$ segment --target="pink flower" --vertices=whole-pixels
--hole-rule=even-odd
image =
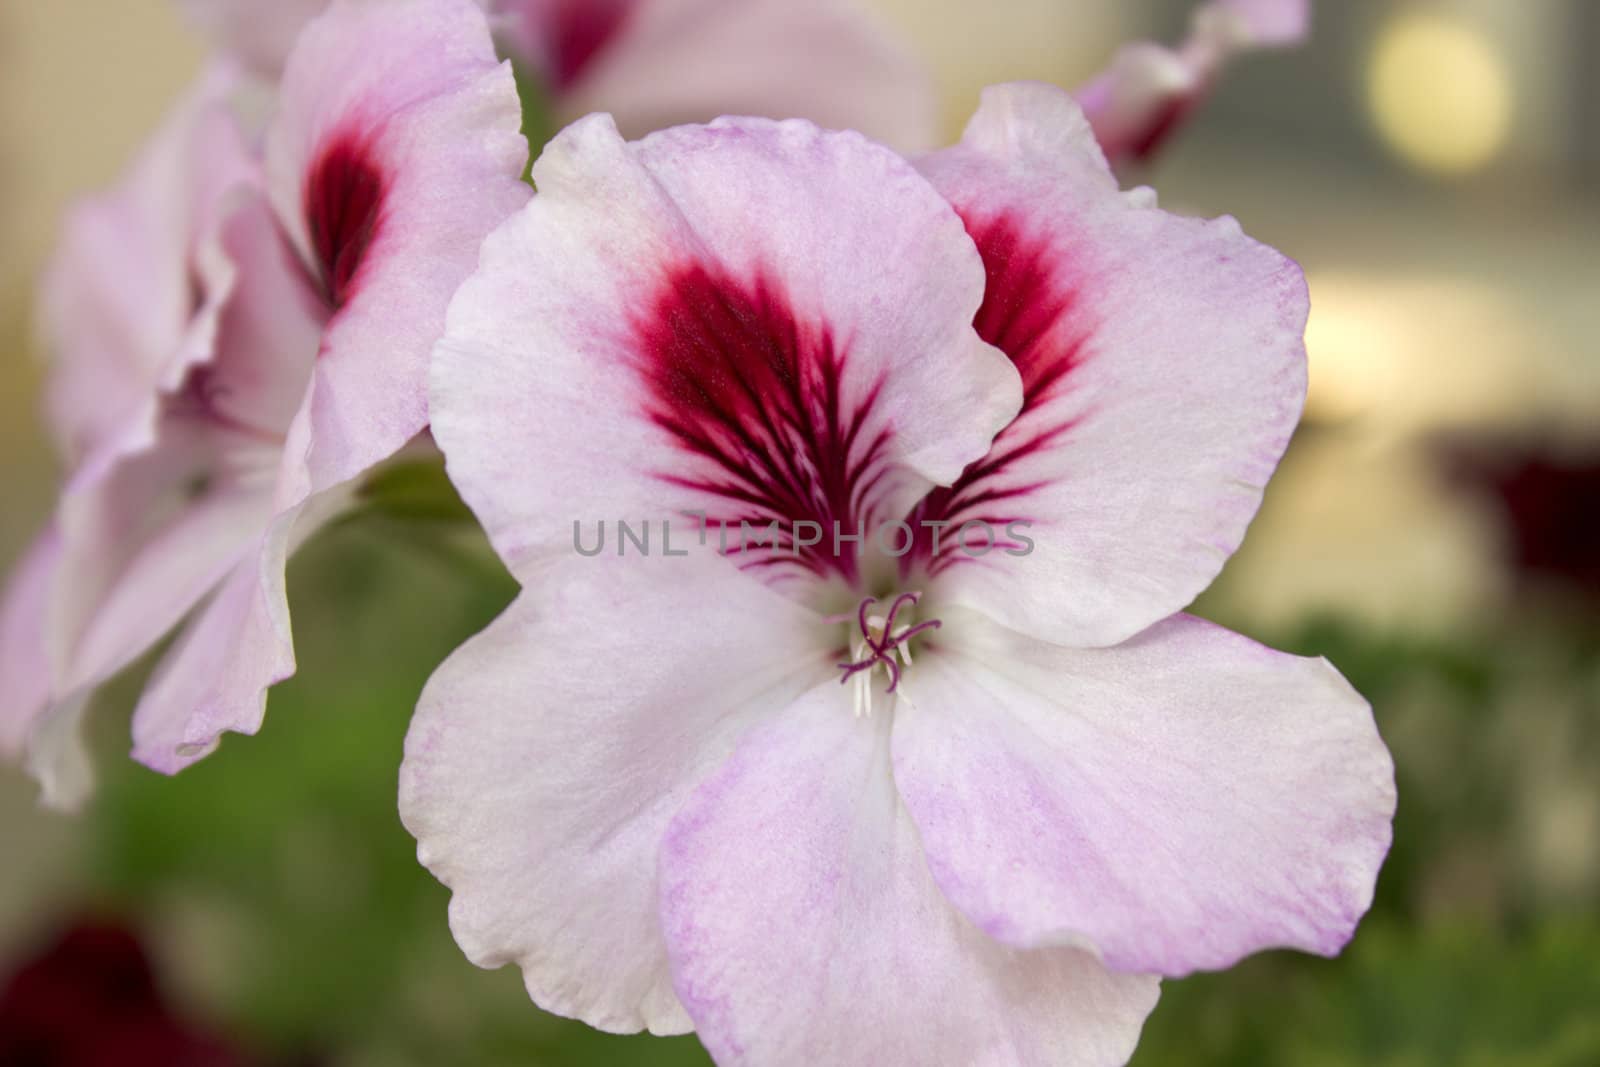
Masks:
[[[718,1063],[1113,1064],[1127,1060],[1162,976],[1220,967],[1270,945],[1336,953],[1366,908],[1391,832],[1393,770],[1365,703],[1326,662],[1285,656],[1180,613],[1238,544],[1301,410],[1306,293],[1298,268],[1227,221],[1199,222],[1159,212],[1147,190],[1120,194],[1081,113],[1065,94],[1041,85],[991,89],[961,144],[913,166],[863,137],[733,118],[625,143],[604,115],[582,120],[554,139],[533,170],[541,195],[487,239],[480,268],[455,298],[431,374],[434,428],[458,486],[526,591],[490,628],[456,652],[428,684],[407,742],[400,807],[424,863],[452,890],[451,929],[470,959],[487,967],[516,961],[537,1004],[610,1031],[697,1032]],[[597,520],[653,530],[649,559],[622,540],[587,559]],[[985,554],[963,547],[958,528],[983,519],[999,542]]]
[[[1104,152],[1114,164],[1144,161],[1153,155],[1208,96],[1227,63],[1238,53],[1252,48],[1289,46],[1303,41],[1310,25],[1310,0],[1212,0],[1196,10],[1188,39],[1176,51],[1147,41],[1124,45],[1106,70],[1076,93]]]
[[[729,113],[809,118],[825,126],[858,129],[899,148],[921,150],[933,143],[937,117],[931,77],[855,0],[520,0],[478,0],[491,14],[502,49],[535,75],[558,125],[595,110],[608,110],[631,136],[680,122],[705,121]],[[297,32],[328,0],[182,0],[195,23],[255,69],[271,77],[280,68]]]
[[[519,179],[526,155],[511,72],[495,59],[485,17],[470,0],[340,1],[306,30],[288,64],[259,159],[226,104],[234,79],[214,72],[183,102],[119,187],[75,210],[45,289],[46,321],[57,351],[51,410],[73,469],[52,530],[23,565],[5,609],[0,741],[13,753],[23,747],[57,803],[76,801],[88,783],[68,773],[74,732],[63,727],[87,694],[189,618],[147,687],[133,716],[134,755],[156,769],[173,772],[212,749],[222,731],[258,729],[268,687],[293,673],[294,661],[283,582],[286,555],[343,504],[356,477],[408,444],[427,424],[425,369],[450,296],[475,264],[481,238],[531,195]]]

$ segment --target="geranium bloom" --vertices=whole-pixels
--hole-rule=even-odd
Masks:
[[[520,0],[478,0],[491,15],[503,52],[517,60],[537,83],[558,126],[596,109],[610,111],[624,130],[638,134],[674,123],[709,120],[725,113],[809,118],[823,125],[861,130],[897,147],[922,150],[932,143],[936,120],[934,91],[928,74],[853,0]],[[300,29],[328,0],[182,0],[195,22],[226,47],[269,76],[279,69]]]
[[[174,771],[209,751],[223,730],[256,730],[269,686],[292,673],[294,661],[283,581],[286,555],[345,500],[353,479],[406,445],[427,424],[425,370],[450,295],[475,264],[481,238],[531,195],[519,178],[527,155],[512,73],[495,58],[486,19],[470,0],[345,1],[310,25],[288,63],[262,159],[251,149],[226,104],[230,78],[211,74],[182,106],[118,188],[76,210],[46,287],[46,320],[58,357],[51,408],[73,470],[53,528],[20,571],[6,608],[0,739],[12,750],[26,744],[55,801],[71,803],[86,783],[64,775],[73,731],[62,727],[84,695],[154,645],[169,628],[194,612],[140,700],[134,719],[134,755],[157,770]]]
[[[1369,904],[1394,805],[1392,767],[1365,704],[1326,662],[1285,656],[1180,613],[1238,544],[1296,421],[1304,387],[1305,288],[1297,267],[1224,220],[1204,223],[1161,213],[1147,190],[1121,195],[1081,113],[1066,94],[1040,85],[992,89],[962,142],[914,167],[862,137],[736,118],[624,142],[604,115],[577,122],[534,165],[540,197],[487,239],[480,268],[454,300],[432,372],[433,425],[454,479],[526,591],[489,629],[457,651],[428,684],[407,742],[400,806],[424,862],[452,889],[451,928],[476,963],[519,963],[537,1004],[609,1030],[696,1031],[720,1064],[1113,1064],[1128,1058],[1161,976],[1223,966],[1268,945],[1337,952]],[[654,525],[651,557],[620,541],[591,558],[574,551],[573,530],[603,520]],[[741,523],[779,533],[721,550],[718,531]],[[980,554],[959,529],[982,519],[996,532],[994,550]]]
[[[1208,96],[1229,59],[1247,49],[1291,46],[1305,39],[1310,23],[1310,0],[1213,0],[1196,9],[1188,39],[1176,50],[1149,42],[1136,42],[1122,48],[1105,71],[1076,93],[1106,156],[1115,164],[1148,160]]]

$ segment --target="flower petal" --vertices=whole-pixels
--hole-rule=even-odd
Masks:
[[[223,730],[254,734],[259,727],[265,708],[267,687],[292,675],[295,664],[283,587],[284,553],[278,538],[270,536],[245,554],[201,609],[186,624],[152,676],[134,711],[132,757],[154,770],[171,775],[213,751]]]
[[[411,725],[401,777],[400,811],[424,864],[453,891],[450,926],[466,955],[483,967],[519,963],[530,994],[542,1008],[612,1031],[684,1032],[689,1024],[672,991],[655,908],[655,856],[668,821],[692,787],[724,757],[752,714],[783,704],[833,669],[815,616],[737,572],[715,553],[697,552],[683,558],[570,560],[550,569],[489,628],[456,651],[429,681]]]
[[[286,560],[308,538],[347,506],[350,488],[342,487],[310,498],[278,514],[228,574],[209,601],[188,622],[151,677],[135,709],[133,721],[133,758],[162,773],[174,774],[213,751],[224,732],[255,734],[262,723],[269,687],[294,675],[295,660],[285,582]]]
[[[718,1064],[861,1064],[1112,1065],[1125,1063],[1158,991],[1153,978],[1109,975],[1089,953],[1070,948],[1018,953],[992,942],[959,915],[934,886],[914,827],[895,793],[888,757],[890,715],[854,718],[838,686],[824,683],[747,736],[730,760],[695,793],[673,822],[661,857],[661,908],[676,986],[702,1040]]]
[[[1214,0],[1196,9],[1189,35],[1181,47],[1174,49],[1142,40],[1121,48],[1106,70],[1074,93],[1082,106],[1104,153],[1114,163],[1148,160],[1192,114],[1211,91],[1228,62],[1239,53],[1252,48],[1289,46],[1303,41],[1310,27],[1310,0]]]
[[[547,91],[555,95],[569,90],[629,22],[633,21],[642,5],[640,0],[490,0],[489,10],[497,31],[511,54],[540,77]]]
[[[160,393],[177,387],[189,365],[210,357],[221,307],[231,293],[232,269],[216,242],[230,191],[257,180],[242,133],[227,108],[227,98],[237,84],[237,74],[222,65],[212,65],[185,94],[115,187],[73,206],[64,223],[61,244],[47,270],[41,292],[41,320],[54,358],[48,396],[50,422],[70,467],[101,469],[119,455],[147,445],[153,435]]]
[[[1217,60],[1207,51],[1203,70],[1182,52],[1152,42],[1136,41],[1119,48],[1105,70],[1075,92],[1098,144],[1110,163],[1144,162],[1152,158],[1195,109],[1206,92]]]
[[[239,57],[256,73],[274,80],[282,70],[298,36],[307,24],[328,6],[327,0],[195,0],[178,0],[179,5],[194,26],[203,33],[220,49]]]
[[[83,692],[59,700],[52,696],[46,622],[59,568],[61,541],[53,524],[39,535],[15,567],[0,598],[0,760],[21,760],[28,772],[41,786],[41,804],[59,810],[75,810],[89,794],[93,779],[92,767],[82,741],[80,725],[87,701]]]
[[[1016,371],[969,328],[983,282],[977,255],[953,213],[903,159],[855,134],[826,133],[807,123],[743,119],[675,129],[626,145],[605,115],[571,125],[550,144],[533,169],[541,195],[486,241],[481,267],[452,303],[448,334],[436,352],[432,380],[433,426],[456,483],[515,572],[568,547],[574,521],[654,521],[700,511],[730,523],[779,521],[787,534],[802,520],[850,531],[876,513],[895,518],[933,482],[954,478],[1017,409]],[[830,538],[810,552],[781,548],[747,565],[786,562],[807,573],[849,572],[854,556],[831,552]]]
[[[570,60],[559,100],[560,114],[571,119],[591,111],[608,111],[628,137],[685,122],[703,122],[728,114],[809,119],[826,128],[854,129],[903,151],[923,151],[934,144],[937,127],[936,97],[931,76],[859,3],[848,0],[638,0],[633,4],[592,0],[581,8],[616,12],[610,35],[577,67]],[[534,6],[550,7],[548,0],[535,0]]]
[[[61,692],[99,685],[145,651],[208,593],[235,564],[272,515],[274,451],[256,439],[200,419],[170,418],[163,423],[160,438],[152,448],[123,460],[96,481],[75,484],[62,498],[59,518],[63,544],[58,583],[49,621],[54,674]]]
[[[24,760],[25,770],[40,786],[40,804],[46,808],[68,813],[78,811],[92,793],[95,781],[94,765],[84,737],[83,720],[89,706],[89,693],[81,691],[52,705],[35,721],[27,739]]]
[[[306,394],[324,313],[310,291],[264,200],[258,194],[238,197],[221,230],[220,245],[237,271],[216,329],[215,351],[188,367],[181,390],[164,396],[153,444],[121,455],[99,472],[81,473],[65,491],[61,510],[65,561],[51,618],[59,679],[68,691],[89,691],[148,649],[210,594],[217,597],[189,626],[205,630],[202,639],[186,638],[167,660],[187,655],[198,678],[177,684],[158,674],[140,707],[193,698],[196,707],[164,710],[166,719],[230,722],[229,729],[253,730],[259,719],[259,689],[248,680],[269,675],[276,682],[292,668],[286,616],[233,646],[248,604],[273,603],[270,576],[261,577],[270,591],[253,596],[240,572],[276,571],[280,587],[288,528],[308,528],[292,514],[308,494],[303,430],[287,448],[284,443]],[[227,717],[214,708],[224,697],[206,686],[218,679],[241,678],[243,710]],[[205,746],[180,729],[167,747],[197,752]],[[135,716],[135,735],[153,736],[149,711]],[[149,758],[160,769],[175,770],[179,765],[158,754]],[[275,560],[258,561],[264,545],[277,545]],[[258,670],[256,660],[289,666]],[[214,740],[217,730],[190,729]],[[136,751],[155,748],[136,737]],[[268,532],[275,515],[282,533]],[[198,642],[203,652],[181,652]]]
[[[45,622],[53,584],[57,575],[61,543],[53,524],[41,533],[15,565],[0,596],[0,757],[14,759],[20,756],[32,725],[48,706],[52,691]]]
[[[1302,43],[1311,29],[1311,0],[1215,0],[1216,6],[1230,12],[1242,21],[1251,43],[1262,46],[1282,46]]]
[[[1289,946],[1332,956],[1345,944],[1371,902],[1376,875],[1389,846],[1395,801],[1393,765],[1364,702],[1326,661],[1283,655],[1192,617],[1176,616],[1114,649],[1068,650],[1010,633],[977,615],[946,619],[939,651],[920,657],[895,724],[894,775],[928,850],[934,876],[947,896],[989,935],[1020,948],[1089,941],[1114,970],[1171,975],[1224,967],[1259,949]]]
[[[937,556],[924,544],[926,568],[938,576],[941,597],[978,607],[1008,625],[1043,638],[1073,645],[1116,643],[1184,606],[1214,578],[1245,532],[1299,416],[1305,387],[1303,331],[1308,306],[1302,274],[1291,261],[1245,237],[1231,218],[1208,222],[1165,214],[1143,193],[1118,195],[1080,112],[1064,93],[1040,84],[991,88],[960,145],[925,159],[923,168],[960,211],[984,258],[990,278],[977,332],[1009,353],[1024,378],[1024,410],[951,490],[934,493],[918,510],[919,521],[1031,523],[1032,551],[1012,537],[1013,555],[962,552],[947,535]]]
[[[526,160],[518,97],[509,67],[497,62],[483,12],[470,0],[338,0],[302,34],[283,77],[281,109],[268,133],[267,164],[273,204],[333,313],[317,363],[310,463],[314,488],[321,490],[353,476],[401,448],[427,424],[425,379],[429,350],[442,332],[448,298],[475,265],[482,237],[526,200],[531,192],[520,179]]]
[[[222,230],[222,248],[236,269],[234,285],[218,322],[215,354],[189,368],[176,407],[275,446],[284,439],[306,397],[327,313],[259,192],[237,198]]]

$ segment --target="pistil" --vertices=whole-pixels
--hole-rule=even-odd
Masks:
[[[941,627],[940,619],[930,619],[896,630],[895,625],[898,614],[907,605],[916,606],[921,593],[902,593],[893,601],[886,614],[881,616],[869,614],[871,608],[878,603],[878,598],[867,597],[859,603],[855,618],[860,633],[852,636],[851,653],[857,659],[837,664],[842,671],[841,684],[856,680],[855,709],[857,716],[871,715],[870,677],[872,670],[881,664],[890,678],[885,694],[894,694],[901,679],[901,664],[896,657],[907,665],[912,664],[908,641],[918,634]]]

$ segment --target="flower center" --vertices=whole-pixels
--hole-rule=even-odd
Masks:
[[[834,621],[850,621],[854,623],[849,642],[851,660],[837,664],[842,671],[841,684],[853,684],[853,709],[857,717],[871,716],[872,708],[872,675],[881,665],[887,678],[886,695],[894,693],[900,681],[902,665],[911,666],[910,641],[916,635],[941,627],[939,619],[915,620],[914,611],[921,595],[915,591],[898,595],[883,615],[873,612],[879,598],[868,597],[861,601],[853,619],[849,616],[836,617]]]

